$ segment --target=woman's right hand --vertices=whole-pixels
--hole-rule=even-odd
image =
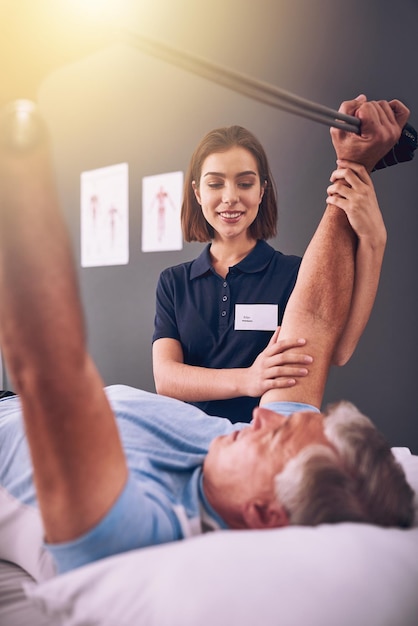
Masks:
[[[289,339],[281,341],[279,338],[280,328],[279,326],[274,333],[265,349],[259,354],[250,367],[245,370],[245,390],[243,394],[253,397],[258,397],[270,389],[291,387],[297,384],[297,378],[304,377],[310,373],[308,367],[313,361],[312,356],[293,350],[306,344],[306,340],[301,338],[292,340]]]

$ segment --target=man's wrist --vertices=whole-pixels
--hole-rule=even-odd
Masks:
[[[418,146],[418,134],[414,127],[407,123],[402,130],[401,136],[398,141],[387,154],[376,163],[371,171],[374,171],[395,165],[399,163],[409,161],[413,159],[414,153]]]

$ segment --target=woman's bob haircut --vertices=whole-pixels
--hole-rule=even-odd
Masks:
[[[255,239],[268,239],[274,237],[277,232],[277,201],[276,190],[265,151],[256,137],[243,127],[235,125],[212,130],[204,136],[193,153],[185,178],[183,200],[181,211],[181,222],[184,239],[188,242],[194,241],[207,242],[213,239],[215,234],[214,230],[206,220],[194,192],[192,185],[193,180],[197,188],[199,187],[202,167],[205,160],[211,153],[224,152],[233,147],[241,147],[249,151],[254,157],[256,161],[261,184],[264,188],[264,192],[257,216],[249,228],[251,236]]]

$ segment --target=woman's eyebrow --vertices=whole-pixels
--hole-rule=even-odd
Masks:
[[[238,177],[250,175],[258,176],[259,175],[255,172],[251,170],[247,170],[249,171],[244,171],[237,174],[236,177]]]
[[[219,172],[211,171],[203,174],[203,177],[210,176],[218,176],[224,178],[226,177],[226,174]],[[257,176],[258,174],[255,172],[251,170],[247,170],[247,171],[240,172],[234,176],[237,178],[242,176],[251,175]]]

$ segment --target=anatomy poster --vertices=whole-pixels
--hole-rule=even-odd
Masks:
[[[181,250],[183,245],[180,218],[180,212],[183,189],[183,172],[173,172],[152,176],[144,177],[142,183],[142,252]]]
[[[127,264],[129,260],[129,204],[128,163],[122,163],[81,173],[81,267],[119,265]]]

